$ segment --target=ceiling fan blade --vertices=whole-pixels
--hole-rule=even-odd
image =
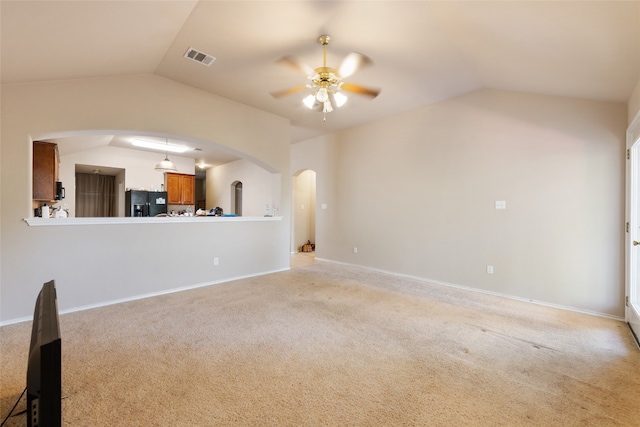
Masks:
[[[348,77],[352,75],[356,72],[365,67],[373,65],[373,61],[365,55],[355,52],[350,52],[344,59],[339,69],[339,75],[343,78]]]
[[[306,64],[302,63],[298,58],[291,56],[286,56],[277,60],[276,62],[292,68],[297,71],[302,73],[306,76],[310,76],[314,74],[314,69]]]
[[[374,98],[380,93],[380,89],[373,89],[345,82],[341,82],[340,89],[349,92],[362,95],[367,96]]]
[[[308,89],[307,85],[299,85],[293,87],[273,92],[271,92],[271,96],[275,98],[279,98],[299,92]]]

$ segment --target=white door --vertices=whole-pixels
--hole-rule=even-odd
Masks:
[[[638,340],[640,340],[640,117],[638,117],[630,128],[628,134],[628,142],[627,146],[629,149],[627,197],[629,209],[628,215],[629,221],[629,230],[627,242],[627,272],[626,301],[626,319]]]

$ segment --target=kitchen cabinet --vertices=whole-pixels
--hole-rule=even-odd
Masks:
[[[170,205],[195,205],[195,175],[171,173],[165,173],[165,186],[167,193],[167,203]]]
[[[54,201],[56,198],[56,183],[59,179],[59,153],[57,144],[38,141],[33,141],[33,200],[40,201]]]

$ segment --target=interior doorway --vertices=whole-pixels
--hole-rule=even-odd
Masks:
[[[200,165],[196,165],[195,178],[195,210],[207,210],[206,199],[206,172]]]
[[[242,216],[243,194],[243,186],[242,182],[238,181],[234,181],[232,184],[231,193],[231,199],[232,213],[234,213],[238,216]]]
[[[627,191],[628,214],[627,253],[626,260],[627,280],[625,301],[626,305],[626,319],[640,346],[640,221],[640,116],[629,129],[627,137],[628,156]]]
[[[293,176],[292,189],[293,218],[292,225],[291,253],[296,253],[306,251],[310,249],[304,244],[311,243],[311,252],[315,252],[316,238],[316,172],[308,169],[299,172]]]

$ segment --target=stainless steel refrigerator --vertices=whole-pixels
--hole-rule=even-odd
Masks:
[[[125,215],[129,217],[152,217],[161,214],[167,214],[167,191],[152,191],[130,190],[125,192]]]

